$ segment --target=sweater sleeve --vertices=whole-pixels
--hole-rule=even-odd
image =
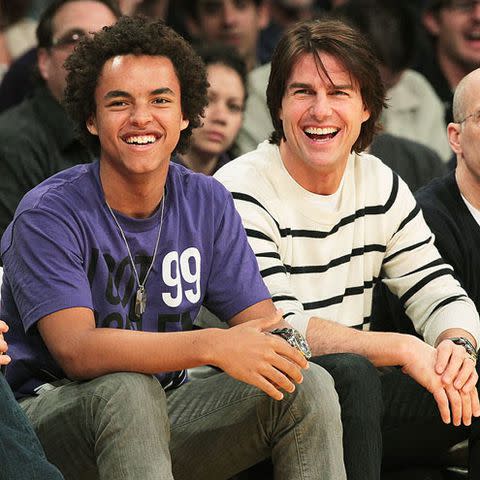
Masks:
[[[396,223],[393,234],[389,240],[382,268],[386,286],[397,296],[414,325],[417,332],[422,335],[429,344],[434,345],[439,335],[448,328],[461,328],[471,333],[478,343],[480,336],[480,328],[478,314],[473,303],[453,275],[453,268],[443,260],[434,244],[434,236],[425,221],[422,212],[404,182],[400,181],[398,195],[392,207]]]

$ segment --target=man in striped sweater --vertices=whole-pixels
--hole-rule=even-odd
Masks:
[[[267,97],[274,128],[270,141],[221,169],[215,176],[232,192],[265,281],[277,307],[282,309],[291,325],[306,335],[318,363],[328,369],[335,379],[343,411],[345,462],[349,479],[379,478],[383,435],[384,466],[395,464],[429,463],[459,440],[470,435],[472,418],[480,416],[480,408],[477,391],[476,350],[480,335],[479,317],[474,305],[452,274],[452,268],[443,261],[433,244],[433,237],[407,185],[377,158],[362,152],[370,143],[385,101],[385,94],[373,54],[363,38],[354,30],[335,20],[324,19],[296,25],[285,34],[274,53]],[[410,334],[368,332],[373,286],[381,278],[399,299],[424,341]],[[381,376],[375,367],[398,367]]]

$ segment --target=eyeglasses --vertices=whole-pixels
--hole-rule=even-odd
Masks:
[[[65,33],[60,37],[56,39],[52,40],[51,48],[69,48],[73,49],[79,42],[83,38],[88,34],[85,31],[80,29],[74,29],[76,30],[71,30]]]
[[[453,10],[457,10],[463,12],[468,12],[466,13],[472,12],[475,7],[480,4],[480,0],[449,0],[451,1],[446,4],[447,8],[449,8]]]
[[[455,123],[460,124],[465,123],[467,119],[472,118],[473,118],[473,122],[477,125],[480,125],[480,110],[478,110],[468,115],[461,120]]]

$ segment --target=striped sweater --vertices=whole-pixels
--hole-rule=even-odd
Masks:
[[[233,161],[218,171],[215,177],[231,191],[247,232],[250,243],[256,255],[263,278],[277,307],[282,309],[289,322],[304,334],[310,318],[316,316],[358,328],[368,329],[374,285],[381,277],[392,292],[398,296],[418,332],[432,345],[440,333],[449,328],[462,328],[473,334],[478,344],[480,336],[479,318],[474,305],[451,274],[452,268],[442,260],[433,243],[434,237],[425,222],[422,214],[406,184],[389,168],[374,156],[366,154],[351,154],[346,167],[338,209],[325,209],[316,195],[303,189],[288,173],[284,166],[277,146],[264,142],[257,149]]]

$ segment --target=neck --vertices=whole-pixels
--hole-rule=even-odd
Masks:
[[[437,52],[440,68],[446,78],[452,92],[456,87],[462,78],[471,71],[471,70],[463,65],[453,61],[451,58],[442,51],[438,49]]]
[[[298,161],[294,159],[290,160],[288,155],[284,155],[284,142],[282,141],[280,145],[280,151],[283,163],[290,176],[302,187],[309,192],[320,195],[332,195],[338,190],[348,161],[348,156],[342,165],[331,168],[314,167]]]
[[[163,172],[161,172],[153,178],[147,174],[129,175],[123,176],[117,171],[111,168],[104,162],[100,161],[100,178],[106,201],[110,207],[126,216],[134,218],[147,218],[155,212],[162,200],[164,188],[168,171],[168,161],[166,164]]]
[[[457,157],[457,167],[455,173],[455,177],[460,191],[470,204],[474,206],[475,208],[480,210],[480,175],[477,175],[468,169],[464,161]]]
[[[193,171],[198,173],[202,173],[207,175],[211,175],[215,168],[219,159],[219,155],[206,154],[195,150],[192,147],[186,154],[182,155],[182,159],[185,165]]]

